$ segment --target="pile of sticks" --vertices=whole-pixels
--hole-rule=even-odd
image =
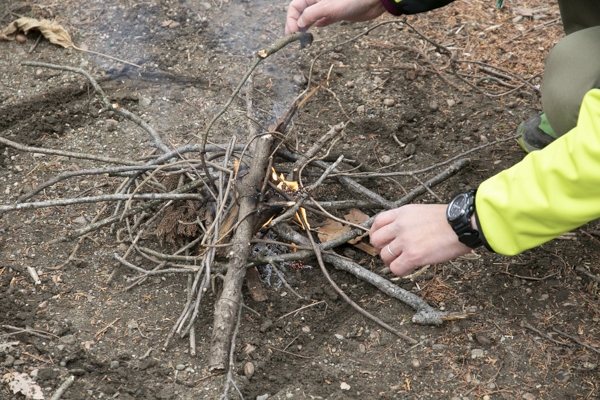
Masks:
[[[359,312],[391,332],[414,344],[414,340],[364,310],[343,293],[327,273],[325,262],[372,284],[385,293],[407,304],[415,310],[413,322],[421,324],[440,324],[443,320],[463,318],[467,315],[438,311],[414,294],[406,291],[386,279],[335,253],[334,249],[367,233],[374,217],[360,224],[351,224],[353,229],[334,239],[317,245],[305,214],[299,213],[301,230],[293,229],[289,222],[301,207],[308,213],[338,220],[333,214],[338,210],[348,208],[391,209],[411,202],[467,165],[468,153],[496,143],[487,144],[428,168],[416,171],[369,174],[349,170],[342,155],[330,160],[328,151],[323,155],[323,149],[331,149],[342,133],[347,123],[336,124],[302,155],[286,147],[286,128],[302,100],[297,98],[276,125],[258,133],[256,121],[249,118],[247,143],[238,144],[234,136],[227,143],[209,145],[207,139],[213,126],[245,85],[248,115],[252,108],[252,72],[262,60],[293,41],[311,41],[310,34],[300,33],[284,37],[268,48],[258,52],[255,60],[224,107],[207,125],[197,143],[172,149],[165,145],[157,132],[140,118],[116,104],[112,104],[92,76],[83,70],[64,66],[25,61],[26,66],[58,69],[86,76],[103,103],[104,111],[111,110],[136,123],[152,137],[154,147],[161,153],[144,162],[139,162],[45,148],[31,147],[0,137],[0,144],[25,152],[50,154],[116,165],[95,169],[64,172],[19,198],[16,204],[0,206],[0,214],[11,211],[89,203],[105,203],[103,210],[86,226],[54,239],[50,243],[76,240],[75,247],[65,264],[73,260],[83,239],[103,227],[112,226],[120,241],[130,243],[124,254],[115,253],[114,258],[123,266],[138,274],[125,289],[129,290],[153,275],[182,273],[188,276],[187,301],[164,343],[163,349],[167,349],[170,340],[176,335],[190,338],[191,354],[195,354],[195,324],[203,299],[218,275],[223,279],[222,288],[215,305],[209,368],[215,370],[228,369],[236,323],[241,305],[241,288],[248,269],[261,265],[316,258],[322,271],[335,290]],[[76,176],[119,176],[123,179],[115,194],[33,202],[27,201],[46,188]],[[418,185],[398,201],[389,201],[360,184],[356,178],[395,176],[412,176]],[[297,251],[275,255],[251,256],[252,243],[262,242],[254,236],[259,229],[274,231],[282,244]],[[332,180],[346,189],[353,199],[337,201],[319,201],[313,197],[314,190]],[[139,245],[140,239],[149,232],[174,244],[184,242],[172,255]],[[286,191],[276,187],[271,176],[273,166],[280,171],[288,170],[288,180],[301,182],[300,190]],[[133,255],[140,255],[156,265],[150,271],[129,261]],[[302,184],[305,169],[318,178],[308,185]],[[422,180],[416,176],[428,173],[429,180]]]

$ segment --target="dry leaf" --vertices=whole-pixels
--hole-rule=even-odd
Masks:
[[[350,230],[351,228],[331,219],[327,219],[324,225],[320,227],[318,233],[318,237],[321,242],[325,242],[336,238],[342,235]]]
[[[514,12],[518,15],[524,16],[525,17],[533,17],[534,11],[533,9],[521,7],[516,7],[514,10]]]
[[[322,227],[319,228],[318,235],[320,241],[325,242],[336,238],[342,235],[351,230],[351,227],[342,224],[336,221],[329,219],[327,219]],[[366,234],[347,242],[350,244],[372,256],[378,255],[376,249],[369,245],[360,241],[364,236],[368,235],[368,233],[364,233]],[[355,217],[359,214],[354,214]],[[359,210],[358,213],[362,214]]]
[[[356,224],[359,224],[369,219],[369,216],[365,214],[359,210],[355,208],[351,209],[350,209],[349,213],[344,215],[344,219],[349,222]]]
[[[86,48],[80,48],[75,46],[67,30],[55,22],[43,19],[39,20],[27,17],[23,17],[14,21],[5,29],[0,31],[0,40],[14,40],[17,32],[21,30],[26,34],[31,30],[37,30],[48,40],[52,43],[67,48],[72,48],[76,50],[98,55],[104,57],[136,67],[141,67],[139,65],[104,54],[89,50]]]
[[[374,256],[378,255],[378,254],[377,250],[373,247],[367,244],[362,242],[357,242],[359,243],[353,243],[353,246],[359,249],[372,256]]]
[[[3,380],[8,383],[11,391],[15,394],[20,393],[26,397],[27,399],[42,400],[45,398],[41,389],[32,379],[28,374],[16,372],[11,372],[13,373],[8,373],[3,376]]]
[[[11,36],[16,34],[20,30],[26,34],[31,30],[38,30],[47,39],[52,43],[66,48],[75,47],[68,32],[60,25],[52,21],[46,20],[45,19],[39,20],[27,17],[23,17],[14,21],[6,28],[0,32],[0,40],[15,40]]]

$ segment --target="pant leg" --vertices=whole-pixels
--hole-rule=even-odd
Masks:
[[[596,0],[558,0],[563,26],[567,35],[575,32],[579,30],[600,25],[600,2]]]
[[[549,122],[555,133],[559,136],[564,134],[576,126],[579,111],[584,95],[593,88],[600,88],[600,25],[591,28],[581,29],[568,35],[559,41],[555,47],[551,50],[546,60],[546,64],[542,86],[542,105]],[[573,0],[574,4],[581,1]],[[600,1],[597,6],[600,10]]]

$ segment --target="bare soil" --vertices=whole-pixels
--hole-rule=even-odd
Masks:
[[[300,300],[274,279],[264,285],[269,299],[257,303],[245,292],[244,303],[260,315],[244,309],[236,342],[234,379],[245,399],[369,399],[374,398],[565,399],[598,398],[600,245],[598,221],[512,259],[480,250],[452,262],[436,265],[414,280],[395,279],[378,259],[348,245],[335,251],[415,293],[437,308],[470,314],[468,318],[428,327],[411,323],[413,310],[347,273],[330,268],[330,274],[347,295],[370,312],[419,342],[414,347],[357,314],[327,283],[314,260],[304,260],[305,267],[285,271],[292,288],[309,300]],[[300,153],[334,125],[351,119],[342,139],[331,149],[371,171],[413,171],[435,165],[476,147],[513,136],[517,124],[539,110],[539,88],[545,55],[562,34],[556,1],[509,2],[497,11],[493,1],[460,0],[444,9],[405,19],[422,34],[468,62],[449,65],[449,57],[399,19],[348,43],[339,45],[383,21],[354,24],[344,23],[316,31],[313,45],[301,51],[295,43],[268,59],[254,73],[255,119],[265,126],[275,122],[304,88],[328,80],[300,109],[291,127],[292,143]],[[44,39],[30,52],[39,35],[31,31],[25,43],[0,41],[0,136],[25,145],[89,153],[134,160],[151,154],[151,139],[141,128],[111,112],[99,113],[102,105],[85,78],[68,72],[21,66],[24,59],[84,68],[97,79],[110,99],[154,126],[171,148],[194,140],[225,102],[248,68],[254,52],[281,37],[287,2],[217,2],[154,0],[27,2],[4,0],[0,6],[1,27],[20,16],[54,19],[70,31],[75,44],[143,66],[137,68],[101,57],[52,45]],[[186,301],[187,277],[177,274],[155,277],[126,292],[135,272],[119,267],[112,255],[128,247],[120,226],[103,228],[82,243],[75,260],[63,266],[76,242],[48,245],[49,240],[83,226],[101,211],[101,204],[5,213],[0,220],[0,361],[3,373],[28,373],[49,398],[69,375],[77,378],[61,399],[179,399],[220,398],[226,377],[207,370],[215,296],[210,290],[196,322],[196,356],[190,356],[189,339],[175,336],[165,352],[161,347]],[[59,172],[96,167],[96,162],[0,148],[0,204],[9,204]],[[524,155],[513,139],[469,153],[469,166],[433,190],[442,202],[519,161]],[[117,177],[82,177],[65,180],[34,197],[35,201],[114,192],[120,181]],[[244,143],[248,129],[244,99],[236,99],[210,135],[213,142],[224,143],[234,134]],[[361,179],[364,186],[393,201],[420,184],[412,177]],[[313,194],[322,201],[351,197],[333,180]],[[168,253],[173,247],[148,234],[142,244]],[[23,399],[4,383],[0,385],[0,398]],[[129,260],[147,269],[155,265],[138,255]],[[26,267],[36,269],[42,283],[35,285]],[[416,200],[429,203],[441,201],[428,193]],[[255,373],[247,378],[242,368],[252,361]],[[426,180],[441,169],[417,177]],[[372,216],[378,209],[361,210]]]

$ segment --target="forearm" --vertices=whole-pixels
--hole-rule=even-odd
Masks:
[[[489,244],[494,251],[507,255],[513,255],[546,242],[568,231],[600,217],[600,89],[592,89],[584,98],[579,115],[577,126],[572,130],[542,150],[528,155],[519,163],[482,183],[477,191],[476,208],[482,230]]]

